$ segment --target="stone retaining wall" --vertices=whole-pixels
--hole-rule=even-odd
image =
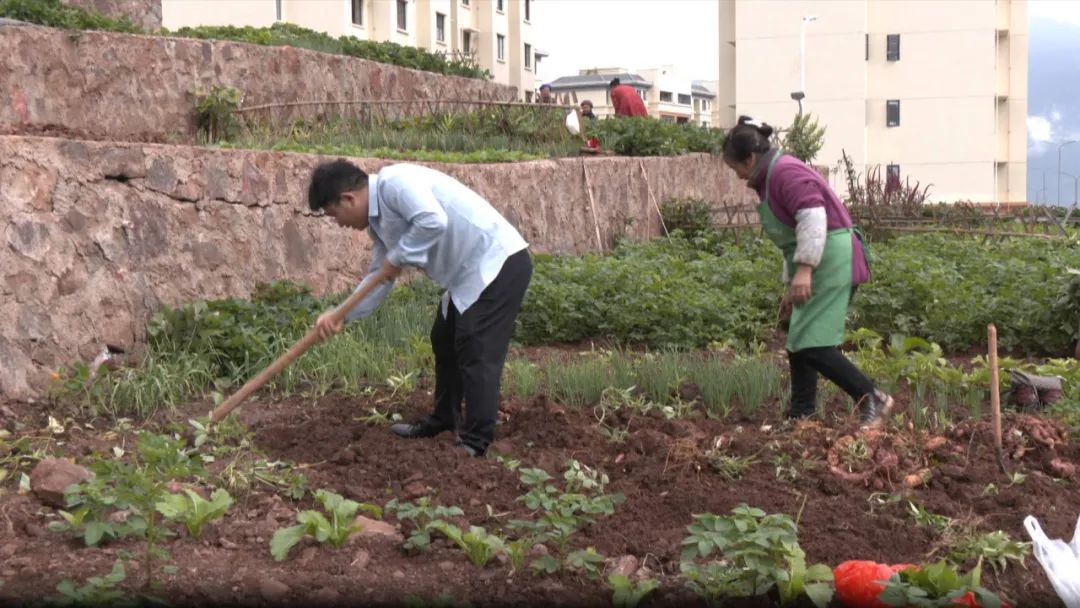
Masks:
[[[0,133],[61,135],[89,139],[191,143],[196,131],[193,91],[214,85],[235,87],[244,94],[244,106],[301,101],[364,100],[477,99],[515,101],[516,88],[483,80],[442,75],[338,55],[326,54],[290,47],[268,47],[231,42],[93,32],[77,32],[20,24],[0,24]]]
[[[306,180],[320,156],[151,144],[103,142],[0,135],[0,320],[0,397],[25,398],[41,394],[52,368],[94,358],[106,342],[128,348],[142,341],[145,324],[160,305],[231,296],[249,296],[256,283],[284,278],[307,283],[318,293],[344,290],[354,285],[368,264],[367,235],[339,228],[325,218],[310,217],[305,206]],[[644,166],[656,201],[692,196],[712,201],[749,201],[750,193],[720,161],[701,154],[683,157],[567,159],[508,164],[430,165],[453,175],[489,199],[520,230],[536,252],[579,253],[596,249],[597,224],[606,249],[619,234],[638,238],[660,233],[659,222],[641,171]],[[379,160],[355,159],[369,173],[388,163]],[[587,167],[597,218],[595,222],[584,180]]]

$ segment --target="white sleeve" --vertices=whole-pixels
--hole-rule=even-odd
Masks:
[[[796,250],[793,256],[793,261],[797,264],[805,264],[816,268],[820,262],[824,251],[827,234],[827,215],[824,207],[815,207],[801,210],[795,213],[796,225]]]

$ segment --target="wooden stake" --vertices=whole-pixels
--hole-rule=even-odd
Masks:
[[[586,188],[593,218],[598,249],[601,254],[603,253],[603,247],[600,229],[590,182],[589,176],[585,159],[582,159],[582,164]]]
[[[666,236],[670,236],[669,232],[664,221],[661,210],[654,195],[653,194],[650,181],[642,160],[639,159],[639,167],[646,183],[648,195],[658,215],[662,227]]]
[[[988,329],[988,361],[990,369],[990,389],[993,424],[995,455],[1002,472],[1007,475],[1003,457],[1002,431],[1000,397],[1000,386],[998,362],[997,332],[994,324],[989,324]]]

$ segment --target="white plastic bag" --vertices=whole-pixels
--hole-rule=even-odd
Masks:
[[[1078,517],[1077,525],[1071,544],[1059,539],[1049,539],[1043,531],[1035,518],[1029,515],[1024,521],[1024,525],[1033,541],[1033,551],[1036,558],[1042,566],[1055,591],[1068,608],[1080,608],[1080,517]]]
[[[575,135],[579,134],[581,130],[579,122],[576,111],[570,111],[567,116],[565,122],[568,129],[571,133]]]

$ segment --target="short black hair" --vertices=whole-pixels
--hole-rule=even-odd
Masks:
[[[319,165],[313,170],[308,189],[308,203],[311,211],[319,211],[331,204],[335,204],[343,193],[362,189],[368,185],[368,174],[352,163],[342,158],[337,160],[323,163]]]
[[[748,159],[754,153],[763,154],[771,148],[770,138],[774,131],[773,127],[765,123],[756,121],[746,116],[740,116],[737,125],[727,132],[723,148],[723,157],[735,162],[742,162]]]
[[[546,89],[551,90],[551,85],[546,83],[544,84],[542,84],[539,89],[542,90]]]
[[[612,79],[609,83],[609,88],[617,86],[622,83],[618,77]]]

